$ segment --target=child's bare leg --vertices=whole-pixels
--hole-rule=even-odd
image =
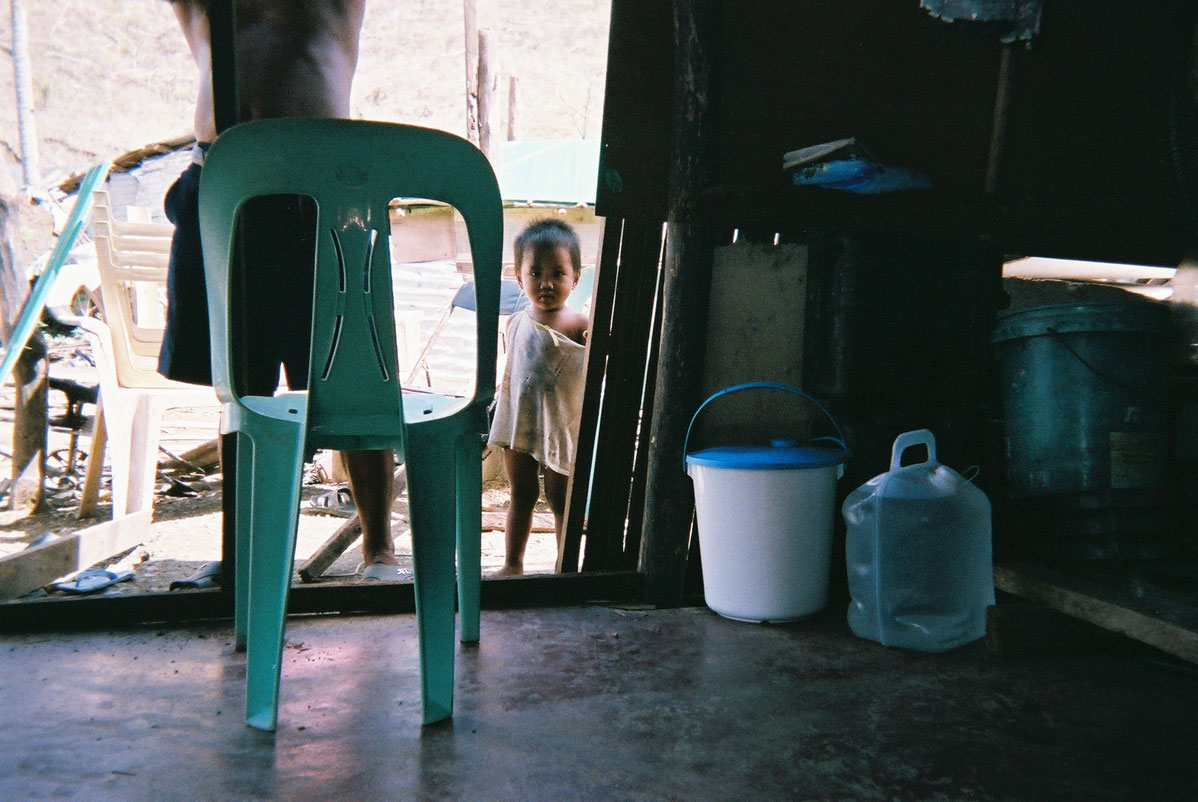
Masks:
[[[546,467],[544,474],[544,486],[546,499],[553,513],[556,537],[556,541],[558,545],[559,555],[563,536],[563,529],[566,506],[569,476],[558,473]]]
[[[539,463],[529,454],[504,448],[504,463],[510,489],[510,503],[506,519],[505,538],[505,562],[503,568],[496,572],[494,576],[515,576],[523,574],[523,560],[531,528],[534,509],[540,494],[539,479]]]

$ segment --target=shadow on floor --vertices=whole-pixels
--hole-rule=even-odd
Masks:
[[[269,736],[243,726],[244,657],[233,652],[229,626],[4,636],[0,692],[0,798],[139,799],[175,794],[191,799],[592,799],[597,800],[872,799],[1191,799],[1198,780],[1197,680],[1180,665],[1129,642],[1127,650],[1069,657],[1007,659],[988,654],[981,641],[940,656],[898,651],[852,637],[838,609],[796,625],[762,626],[727,621],[701,608],[660,610],[597,606],[483,612],[481,644],[459,648],[454,719],[450,724],[421,728],[415,622],[412,616],[298,617],[288,622],[278,733]]]

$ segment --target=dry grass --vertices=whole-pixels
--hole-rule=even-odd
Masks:
[[[42,172],[47,178],[84,169],[95,161],[190,131],[196,71],[166,0],[26,0]],[[502,76],[516,74],[520,88],[518,139],[598,138],[602,110],[609,4],[606,0],[477,0],[479,27],[491,30]],[[352,103],[354,117],[408,122],[465,134],[465,85],[463,0],[369,0]],[[18,159],[18,137],[11,69],[6,63],[0,74],[0,148],[8,159]],[[0,22],[0,39],[7,50],[12,37],[7,3]]]

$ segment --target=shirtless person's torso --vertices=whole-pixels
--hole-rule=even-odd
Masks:
[[[236,11],[240,120],[282,117],[348,117],[351,85],[358,57],[359,39],[366,0],[236,0]],[[214,116],[207,0],[170,0],[198,69],[200,83],[197,96],[194,126],[198,142],[212,142],[217,135]]]
[[[365,0],[235,0],[239,122],[282,117],[348,118],[351,86],[357,63]],[[247,306],[246,320],[256,320],[254,309],[269,307],[271,325],[253,327],[253,349],[237,346],[238,332],[230,335],[249,366],[242,393],[272,395],[283,364],[292,389],[306,387],[310,337],[314,206],[310,199],[284,195],[252,198],[243,209],[240,223],[248,233],[238,241],[246,268],[241,292]],[[172,239],[166,324],[158,370],[170,379],[211,385],[207,302],[199,228],[198,193],[204,147],[197,147],[192,162],[168,192],[163,209],[176,228]],[[399,579],[390,527],[393,457],[390,451],[345,452],[350,484],[362,525],[363,579],[395,581]],[[212,143],[218,136],[214,117],[208,0],[169,0],[197,65],[199,81],[194,122],[197,143]]]

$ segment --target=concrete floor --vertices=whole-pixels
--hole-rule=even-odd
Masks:
[[[828,799],[1191,800],[1198,791],[1198,679],[1181,664],[1139,649],[1085,656],[1005,658],[988,654],[981,641],[940,656],[892,650],[852,637],[837,610],[797,625],[761,626],[727,621],[704,609],[652,610],[593,606],[484,612],[482,644],[460,648],[455,716],[453,723],[421,729],[414,620],[411,616],[293,618],[288,625],[279,731],[271,736],[242,725],[243,658],[232,651],[230,627],[45,634],[0,637],[0,799],[659,800]]]

